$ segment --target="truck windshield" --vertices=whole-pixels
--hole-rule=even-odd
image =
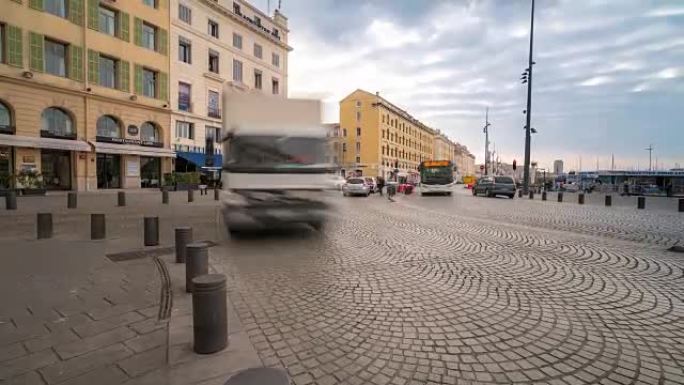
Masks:
[[[421,171],[421,183],[428,184],[449,184],[453,182],[453,176],[452,167],[445,166],[447,167],[423,167]]]
[[[224,168],[236,171],[240,170],[259,171],[255,169],[293,169],[325,167],[325,138],[277,136],[237,136],[225,142],[224,153],[225,153]]]

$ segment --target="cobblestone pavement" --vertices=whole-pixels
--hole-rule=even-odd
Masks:
[[[232,240],[213,259],[231,277],[231,300],[263,363],[287,368],[295,384],[667,384],[684,384],[684,256],[664,251],[665,246],[684,237],[684,214],[652,213],[629,208],[602,208],[566,203],[478,198],[460,193],[453,197],[401,196],[396,204],[379,197],[337,199],[337,213],[324,236],[301,234]]]

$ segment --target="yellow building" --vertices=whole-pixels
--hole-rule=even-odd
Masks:
[[[434,153],[433,160],[449,160],[455,164],[455,148],[456,144],[448,137],[445,134],[438,130],[434,136]]]
[[[396,168],[403,173],[417,172],[420,161],[432,159],[435,131],[422,123],[405,111],[381,97],[378,93],[374,94],[358,89],[340,101],[340,127],[342,131],[342,149],[343,153],[341,167],[346,174],[354,173],[362,175],[388,177],[390,172]]]
[[[46,189],[94,190],[100,188],[134,188],[159,186],[163,173],[171,170],[174,153],[171,149],[169,91],[169,0],[100,1],[96,0],[0,0],[0,101],[0,190],[12,184],[7,175],[39,172]]]

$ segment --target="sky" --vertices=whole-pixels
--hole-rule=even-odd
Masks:
[[[467,146],[481,163],[484,158],[484,111],[489,106],[490,137],[502,162],[523,161],[525,115],[527,87],[519,82],[528,60],[531,0],[282,0],[282,11],[289,19],[289,43],[294,48],[289,57],[289,97],[322,98],[325,108],[325,121],[338,122],[338,101],[358,88],[379,93],[430,126],[443,131],[453,140]],[[579,168],[589,170],[610,168],[613,155],[616,169],[649,169],[649,154],[646,148],[653,144],[653,168],[684,167],[684,0],[537,0],[535,18],[532,112],[532,126],[539,132],[532,137],[532,160],[550,169],[554,159],[564,160],[566,170]],[[266,10],[268,0],[253,0],[254,5]],[[275,7],[277,0],[270,0],[271,7]]]

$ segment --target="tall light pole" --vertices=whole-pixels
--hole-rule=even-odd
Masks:
[[[526,76],[523,75],[528,85],[527,94],[526,124],[525,129],[525,153],[523,175],[523,193],[527,194],[529,189],[530,175],[529,169],[530,167],[530,163],[531,129],[531,111],[532,103],[531,99],[532,95],[532,83],[533,65],[535,64],[533,61],[533,43],[534,21],[534,16],[535,0],[532,0],[531,15],[530,31],[529,52],[528,67],[526,70]]]
[[[652,153],[654,149],[652,144],[647,148],[645,150],[649,151],[649,172],[652,171]]]
[[[489,165],[489,140],[488,133],[490,124],[488,121],[488,106],[486,109],[486,114],[485,125],[483,129],[483,131],[485,134],[485,156],[484,171],[484,175],[487,176],[488,175]]]

